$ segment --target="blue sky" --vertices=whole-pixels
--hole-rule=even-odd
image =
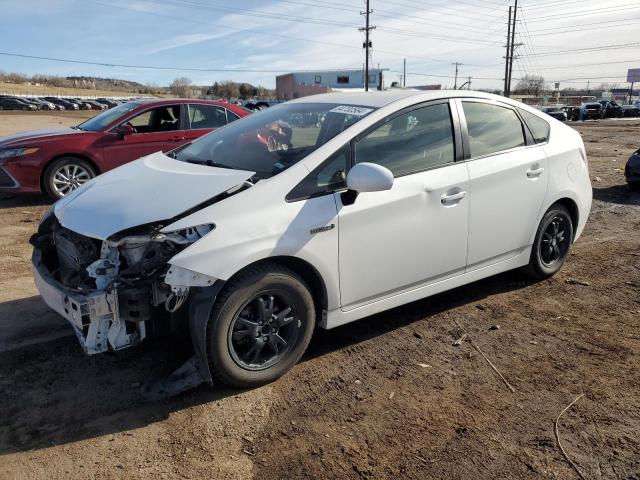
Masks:
[[[176,76],[188,76],[198,85],[229,79],[274,87],[276,72],[320,69],[361,68],[364,58],[361,46],[364,35],[356,29],[364,21],[359,12],[365,8],[363,0],[276,0],[270,1],[236,0],[0,0],[3,21],[0,31],[0,51],[30,55],[92,61],[103,63],[171,67],[177,70],[162,70],[84,65],[0,56],[0,70],[30,74],[85,75],[120,78],[167,86]],[[500,87],[504,72],[503,61],[508,0],[466,0],[454,3],[447,0],[372,0],[372,23],[378,27],[373,33],[372,64],[391,69],[386,75],[386,81],[398,80],[403,58],[407,57],[408,85],[441,83],[450,87],[453,83],[453,62],[461,62],[460,77],[471,75],[473,88]],[[640,67],[640,44],[635,33],[640,26],[640,5],[629,0],[619,2],[591,0],[522,0],[517,40],[522,43],[514,70],[515,77],[529,73],[542,75],[549,81],[578,87],[606,82],[626,85],[624,78],[628,67]],[[214,69],[264,70],[239,72],[194,72],[188,68]],[[552,53],[579,48],[603,47],[607,49],[559,54]]]

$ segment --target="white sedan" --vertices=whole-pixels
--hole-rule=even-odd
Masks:
[[[328,329],[520,266],[539,279],[549,277],[560,269],[584,227],[591,206],[592,194],[584,145],[578,132],[533,108],[500,96],[464,91],[401,92],[333,93],[297,99],[251,115],[166,154],[157,152],[95,178],[53,205],[32,240],[35,281],[46,303],[71,322],[86,353],[92,354],[136,345],[171,316],[189,326],[201,379],[242,387],[264,384],[281,376],[302,357],[316,326]]]

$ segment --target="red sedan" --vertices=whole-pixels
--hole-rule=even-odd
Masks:
[[[54,199],[60,198],[95,176],[145,155],[159,151],[169,151],[226,124],[252,113],[243,108],[229,103],[201,100],[180,100],[147,100],[131,101],[105,111],[77,126],[25,132],[0,139],[0,193],[46,193]]]

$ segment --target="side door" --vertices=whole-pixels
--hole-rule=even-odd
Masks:
[[[469,243],[468,248],[468,271],[499,262],[515,256],[530,244],[545,196],[549,179],[549,162],[543,148],[543,141],[537,144],[515,109],[505,104],[487,100],[471,99],[458,101],[463,116],[461,120],[470,179]]]
[[[186,138],[181,111],[184,105],[176,104],[151,108],[126,119],[122,123],[133,127],[134,133],[121,137],[117,135],[116,126],[105,136],[104,151],[104,157],[110,169],[152,153],[160,151],[167,152],[186,142]]]
[[[206,104],[188,103],[187,117],[188,125],[185,133],[188,141],[191,141],[201,136],[225,125],[228,123],[227,110],[221,106]]]
[[[458,121],[453,102],[445,100],[412,107],[398,113],[359,136],[353,143],[354,163],[368,162],[386,166],[394,175],[394,186],[388,191],[359,194],[352,204],[346,194],[335,194],[339,219],[339,265],[341,304],[344,311],[436,281],[465,273],[467,246],[469,177],[466,164],[462,161],[461,142],[454,124]]]

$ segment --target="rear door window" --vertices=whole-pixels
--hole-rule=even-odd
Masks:
[[[227,124],[227,110],[221,107],[215,105],[199,104],[189,104],[189,120],[191,129],[208,129],[221,127]]]
[[[463,109],[466,120],[471,158],[485,156],[525,145],[525,137],[522,123],[515,111],[509,108],[490,103],[462,101]]]

